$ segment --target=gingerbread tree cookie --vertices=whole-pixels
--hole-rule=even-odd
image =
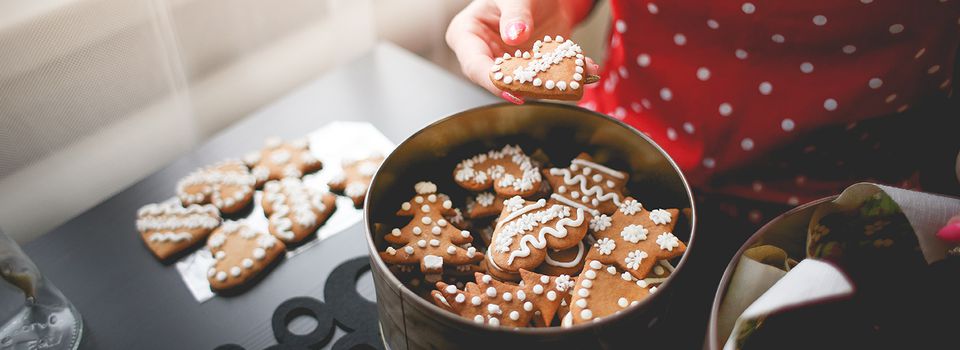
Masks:
[[[493,188],[496,193],[503,197],[511,197],[517,195],[525,197],[536,193],[540,186],[542,179],[539,169],[523,151],[519,146],[506,145],[500,150],[492,150],[472,157],[462,161],[455,167],[453,175],[456,183],[464,188],[475,192]]]
[[[273,262],[281,256],[285,250],[285,245],[270,234],[256,231],[241,221],[226,221],[210,235],[207,245],[215,260],[207,275],[211,288],[215,291],[222,291],[231,289],[245,284],[259,275]]]
[[[656,290],[652,283],[642,280],[638,280],[630,274],[625,272],[622,273],[612,265],[605,265],[595,260],[589,260],[578,278],[577,283],[573,290],[569,317],[573,319],[568,323],[565,318],[564,326],[592,321],[620,312],[630,306],[638,303]]]
[[[553,168],[544,170],[546,179],[554,189],[551,198],[565,204],[590,211],[595,216],[602,214],[610,215],[619,207],[629,177],[627,173],[615,170],[594,162],[588,154],[580,153],[567,168]]]
[[[383,157],[378,156],[350,162],[343,165],[343,172],[331,179],[328,185],[332,191],[342,193],[353,200],[355,207],[359,208],[363,207],[365,197],[373,176],[376,172],[383,161]]]
[[[252,200],[256,179],[249,172],[246,166],[237,160],[228,160],[195,171],[179,181],[177,185],[177,194],[183,205],[202,204],[213,203],[222,213],[229,214],[234,213],[244,208]]]
[[[213,205],[190,205],[186,207],[181,206],[178,200],[173,200],[158,204],[148,204],[138,210],[136,225],[146,245],[158,259],[164,260],[206,239],[213,229],[220,225],[221,220],[219,212]]]
[[[286,243],[297,243],[314,233],[329,218],[336,208],[336,196],[305,186],[299,178],[286,178],[279,181],[270,181],[265,184],[262,200],[262,207],[269,220],[269,232]]]
[[[657,263],[658,260],[669,259],[682,255],[686,247],[672,232],[675,225],[674,219],[680,210],[675,209],[656,209],[650,212],[643,208],[642,204],[632,198],[627,197],[612,217],[601,215],[594,218],[591,223],[592,232],[596,242],[587,256],[587,260],[597,260],[602,263],[616,266],[620,269],[628,272],[638,279],[643,279]]]
[[[394,228],[384,239],[389,243],[403,246],[398,249],[389,247],[379,255],[385,262],[393,264],[419,264],[422,273],[437,275],[441,274],[445,264],[456,265],[464,265],[474,263],[483,259],[483,254],[478,252],[473,246],[465,249],[460,246],[472,242],[473,238],[469,231],[461,230],[446,220],[445,216],[455,215],[451,200],[444,194],[437,193],[436,185],[430,182],[420,182],[415,185],[416,195],[408,202],[403,202],[397,216],[409,216],[413,219],[403,228]]]
[[[260,151],[248,153],[243,160],[251,169],[252,174],[257,178],[257,187],[269,180],[277,180],[287,177],[301,177],[305,174],[322,169],[322,163],[311,154],[308,148],[308,143],[304,138],[285,143],[280,138],[270,138],[265,141],[265,147]]]
[[[463,291],[442,282],[437,283],[437,290],[432,292],[434,303],[440,307],[477,323],[508,327],[525,327],[530,325],[539,312],[538,324],[550,325],[562,300],[573,286],[573,280],[565,275],[554,277],[521,270],[523,284],[520,286],[497,281],[490,276],[478,273],[475,275],[476,283],[468,283]]]
[[[542,41],[538,40],[533,44],[532,52],[522,52],[517,50],[512,57],[508,52],[495,60],[491,70],[490,77],[496,87],[518,96],[564,100],[578,100],[582,97],[585,72],[585,60],[581,48],[570,40],[565,40],[560,36],[553,37],[545,36]]]
[[[533,270],[543,263],[547,255],[547,249],[563,250],[577,246],[586,234],[591,215],[580,208],[576,208],[543,199],[533,202],[524,200],[517,195],[506,201],[502,212],[496,226],[488,252],[491,267],[510,273],[515,273],[521,269]]]

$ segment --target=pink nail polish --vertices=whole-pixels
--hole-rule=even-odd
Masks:
[[[523,100],[509,93],[510,92],[503,91],[500,96],[509,102],[519,105],[523,104],[524,102]]]
[[[517,40],[520,34],[526,30],[526,25],[522,22],[513,22],[508,28],[507,33],[509,40]]]
[[[951,223],[940,229],[936,235],[941,241],[948,243],[956,244],[960,244],[960,224],[956,223]]]

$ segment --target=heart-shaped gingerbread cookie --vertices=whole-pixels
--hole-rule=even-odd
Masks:
[[[226,221],[210,235],[207,245],[215,260],[207,275],[212,291],[224,291],[244,285],[257,277],[263,272],[275,261],[282,256],[286,246],[273,236],[269,234],[255,230],[242,221]]]
[[[496,58],[491,70],[490,77],[496,87],[518,96],[563,100],[578,100],[582,97],[585,72],[585,59],[580,46],[559,36],[553,38],[547,36],[542,40],[538,40],[534,44],[531,52],[522,52],[517,50],[512,57],[508,52],[501,57]]]

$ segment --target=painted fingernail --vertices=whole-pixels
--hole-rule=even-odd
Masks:
[[[508,27],[507,31],[507,35],[510,40],[517,40],[520,34],[522,34],[527,28],[524,22],[514,22]]]
[[[600,80],[600,76],[599,75],[595,75],[592,74],[588,75],[587,75],[585,79],[585,84],[592,84],[597,82]]]
[[[509,93],[509,92],[504,91],[502,92],[501,93],[501,97],[509,102],[519,105],[523,104],[524,102],[522,99],[515,96]]]
[[[948,243],[956,244],[960,244],[960,224],[956,223],[950,223],[939,230],[936,236],[942,241]]]

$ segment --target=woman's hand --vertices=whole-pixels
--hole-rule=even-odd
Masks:
[[[593,0],[475,0],[453,18],[446,33],[446,41],[458,58],[463,72],[469,79],[491,92],[513,103],[522,104],[523,100],[507,92],[498,90],[489,78],[489,73],[495,57],[500,57],[504,52],[527,51],[532,46],[533,42],[547,35],[569,37],[574,25],[586,16],[593,4]],[[588,76],[598,74],[599,67],[588,57],[586,68]]]

